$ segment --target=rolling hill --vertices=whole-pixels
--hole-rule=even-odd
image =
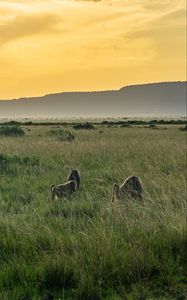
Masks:
[[[76,117],[91,117],[124,116],[182,116],[186,115],[186,82],[164,82],[160,83],[156,83],[137,85],[126,86],[118,90],[89,92],[67,92],[55,94],[51,94],[40,97],[5,100],[0,100],[0,118],[53,118]]]

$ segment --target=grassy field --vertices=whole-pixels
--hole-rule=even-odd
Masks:
[[[68,128],[76,138],[68,142],[60,135],[51,134],[51,130],[60,130],[59,126],[24,126],[25,136],[19,137],[0,137],[0,300],[56,299],[105,300],[186,299],[187,295],[185,272],[187,265],[186,248],[187,244],[186,225],[186,133],[179,130],[177,126],[168,126],[167,130],[156,130],[148,128],[120,128],[99,126],[94,130],[75,130]],[[131,174],[139,175],[144,187],[145,206],[141,205],[132,199],[114,204],[110,202],[112,186],[115,182],[121,183]],[[50,199],[50,185],[63,183],[72,168],[81,170],[81,186],[79,191],[71,197],[71,201],[59,199],[53,203]]]

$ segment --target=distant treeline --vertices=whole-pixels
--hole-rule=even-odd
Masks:
[[[59,126],[60,125],[68,125],[72,126],[76,129],[85,129],[88,127],[89,130],[93,125],[98,125],[111,126],[120,125],[124,126],[133,125],[148,125],[152,124],[157,125],[185,125],[187,124],[187,120],[183,120],[179,119],[175,120],[176,119],[166,120],[162,119],[158,120],[156,119],[152,119],[154,120],[125,120],[113,121],[105,120],[98,122],[93,121],[89,122],[65,122],[61,121],[53,122],[49,121],[39,122],[28,121],[24,122],[14,121],[14,120],[6,122],[1,122],[0,124],[1,126],[6,125],[15,125],[20,126],[18,125],[31,126],[47,126],[51,125],[51,126],[55,125]]]
[[[156,120],[148,120],[150,121],[142,120],[136,120],[116,121],[106,121],[106,120],[101,122],[100,124],[103,125],[148,125],[152,124],[159,125],[183,125],[187,124],[187,120],[158,120],[154,119]]]

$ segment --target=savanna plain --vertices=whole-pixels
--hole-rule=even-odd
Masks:
[[[0,300],[7,300],[53,300],[61,299],[100,300],[126,300],[146,299],[153,300],[186,299],[187,293],[186,269],[187,265],[186,248],[187,244],[186,225],[186,133],[180,129],[178,125],[161,126],[157,128],[134,126],[128,128],[96,125],[94,129],[74,129],[70,126],[56,125],[31,126],[22,125],[25,134],[19,137],[0,135]],[[144,205],[133,199],[111,203],[112,186],[116,182],[121,183],[130,175],[140,176],[144,190]],[[79,169],[81,174],[81,182],[80,189],[72,195],[70,200],[64,199],[51,200],[50,185],[63,183],[72,169]]]

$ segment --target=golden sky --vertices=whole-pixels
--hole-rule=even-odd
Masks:
[[[93,90],[117,89],[125,85],[149,82],[186,80],[185,63],[185,0],[57,0],[0,0],[0,99],[7,99],[25,96],[37,96],[55,92]]]

